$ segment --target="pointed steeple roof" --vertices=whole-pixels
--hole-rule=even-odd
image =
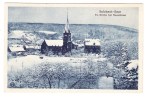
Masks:
[[[65,33],[70,33],[69,25],[68,12],[68,8],[67,10],[67,21],[65,25]]]

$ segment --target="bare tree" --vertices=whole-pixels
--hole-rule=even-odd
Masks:
[[[46,79],[48,83],[49,84],[49,88],[52,88],[52,81],[54,77],[55,74],[53,65],[48,63],[43,63],[45,64],[41,64],[37,67],[36,71],[37,69],[36,73],[38,77],[38,78],[42,78],[44,80]],[[46,82],[46,81],[45,81],[45,82]]]

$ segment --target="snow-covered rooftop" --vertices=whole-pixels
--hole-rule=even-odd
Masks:
[[[77,43],[78,47],[83,47],[85,45],[83,44],[78,44]]]
[[[49,46],[63,46],[63,40],[45,40],[46,44]]]
[[[41,47],[40,46],[28,45],[24,47],[26,47],[26,49],[40,49]]]
[[[75,45],[79,45],[75,42],[71,42]]]
[[[98,39],[85,39],[85,45],[92,46],[92,45],[99,46],[100,46],[100,40]]]
[[[131,59],[130,64],[128,64],[127,68],[129,69],[127,70],[137,69],[138,65],[138,60],[132,60]]]
[[[23,45],[13,45],[9,47],[10,51],[13,52],[20,52],[25,51]]]

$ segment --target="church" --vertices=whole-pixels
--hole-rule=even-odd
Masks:
[[[60,53],[64,54],[69,52],[70,53],[72,49],[77,49],[77,45],[73,44],[71,39],[71,35],[69,27],[68,13],[67,15],[67,24],[66,22],[65,27],[63,35],[63,39],[61,40],[44,40],[41,46],[41,53],[43,54],[51,52],[54,54],[56,54]]]

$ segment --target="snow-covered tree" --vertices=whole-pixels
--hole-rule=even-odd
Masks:
[[[109,58],[109,59],[115,66],[122,63],[122,62],[127,61],[130,59],[130,55],[128,55],[128,50],[126,44],[122,42],[114,42],[106,44],[101,47],[102,49],[103,54],[108,58]]]
[[[137,61],[132,61],[128,63],[127,64],[124,69],[125,70],[121,70],[118,77],[117,75],[115,78],[115,88],[118,89],[138,89],[138,65]]]

